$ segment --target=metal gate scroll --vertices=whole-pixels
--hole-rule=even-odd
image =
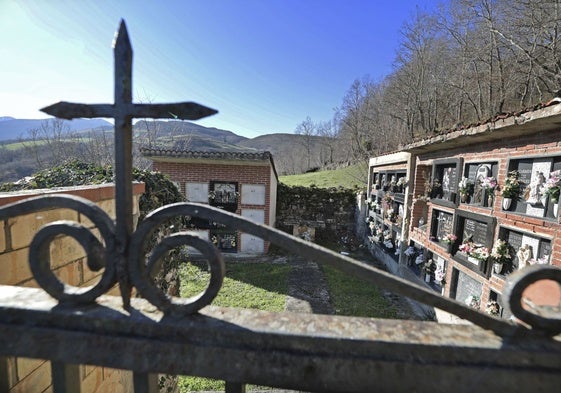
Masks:
[[[115,152],[116,222],[93,203],[82,198],[62,195],[37,197],[0,208],[0,220],[52,208],[72,209],[88,217],[98,229],[103,240],[103,244],[85,227],[73,222],[59,221],[47,225],[37,232],[30,247],[29,264],[34,277],[41,287],[62,306],[70,309],[96,305],[100,298],[118,282],[122,301],[122,307],[133,315],[137,311],[130,297],[133,286],[141,296],[163,313],[164,317],[193,323],[204,307],[210,304],[220,290],[225,273],[224,263],[221,254],[212,243],[186,232],[179,232],[162,239],[153,250],[145,250],[154,229],[170,218],[189,216],[212,220],[233,229],[259,237],[286,250],[367,280],[374,285],[448,312],[471,322],[505,340],[515,340],[518,336],[553,344],[551,337],[561,332],[561,322],[558,316],[532,314],[522,307],[522,294],[525,288],[537,281],[547,279],[561,284],[561,270],[551,266],[534,266],[510,275],[503,295],[513,315],[525,324],[517,324],[479,312],[455,300],[443,297],[430,290],[383,271],[267,226],[257,224],[240,216],[204,204],[178,203],[162,207],[149,214],[134,231],[132,208],[132,119],[140,117],[197,120],[218,112],[193,102],[166,104],[133,104],[132,99],[132,50],[124,21],[122,21],[114,44],[115,102],[111,104],[95,104],[91,105],[63,102],[41,109],[46,113],[63,119],[103,117],[115,119]],[[159,259],[169,250],[182,245],[189,245],[199,250],[207,259],[211,274],[210,283],[204,292],[191,299],[170,297],[157,288],[150,276],[157,267]],[[50,270],[49,247],[54,238],[64,234],[75,239],[86,251],[90,270],[104,269],[101,280],[94,287],[84,288],[72,287],[60,281]],[[335,325],[343,322],[336,317],[332,317]],[[152,255],[148,261],[144,257],[150,251]],[[263,351],[273,344],[263,345]],[[137,386],[137,392],[145,389]]]

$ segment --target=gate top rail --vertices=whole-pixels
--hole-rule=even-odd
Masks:
[[[129,310],[124,309],[120,297],[101,295],[95,305],[65,307],[40,289],[0,286],[0,354],[44,358],[63,363],[90,364],[131,370],[137,373],[165,373],[203,376],[238,383],[250,383],[282,388],[312,391],[364,392],[374,390],[384,392],[407,391],[429,392],[442,391],[477,391],[483,389],[493,391],[555,391],[561,382],[561,342],[547,337],[531,337],[524,328],[518,331],[519,336],[506,339],[473,325],[452,325],[429,322],[332,316],[328,315],[281,313],[207,306],[194,316],[170,316],[158,310],[146,299],[132,298]]]
[[[216,113],[213,109],[191,102],[172,104],[132,104],[132,51],[125,23],[121,21],[114,48],[115,66],[115,103],[91,105],[61,102],[43,109],[46,113],[66,119],[78,117],[115,117],[116,218],[115,222],[94,203],[83,198],[58,194],[27,199],[0,208],[0,220],[53,208],[72,209],[86,216],[98,229],[102,242],[86,227],[70,221],[56,221],[46,225],[37,232],[30,245],[29,264],[32,273],[41,288],[24,288],[0,285],[0,356],[20,356],[50,359],[55,362],[98,365],[129,370],[142,374],[159,373],[199,375],[239,383],[250,383],[315,391],[371,391],[375,385],[378,391],[457,391],[460,386],[471,392],[481,386],[490,391],[552,391],[561,385],[561,343],[555,335],[561,332],[561,319],[554,313],[532,314],[522,306],[523,291],[535,282],[546,279],[561,283],[561,270],[551,266],[532,266],[510,275],[503,295],[511,312],[526,324],[516,324],[480,312],[381,270],[264,225],[257,224],[240,216],[204,204],[180,203],[165,206],[149,213],[134,231],[132,216],[132,117],[151,117],[195,120]],[[164,238],[151,250],[147,249],[152,232],[168,219],[182,216],[205,218],[266,240],[289,251],[368,280],[372,284],[456,315],[477,325],[447,325],[430,322],[387,320],[221,308],[209,305],[220,290],[225,272],[223,257],[212,243],[187,232],[178,232]],[[151,277],[167,251],[181,245],[196,247],[208,259],[211,275],[209,286],[197,296],[187,299],[169,297],[156,287]],[[103,271],[98,284],[87,288],[72,287],[59,280],[50,269],[50,245],[60,234],[74,238],[86,252],[88,268]],[[122,298],[105,295],[118,282]],[[143,297],[131,299],[132,286]]]
[[[527,325],[520,325],[479,312],[455,300],[443,297],[430,290],[353,259],[291,236],[273,228],[255,223],[240,216],[203,204],[181,203],[165,206],[149,214],[133,232],[132,199],[132,117],[154,117],[195,120],[218,112],[194,102],[167,104],[132,104],[132,49],[125,24],[122,20],[114,44],[115,104],[82,104],[61,102],[42,109],[46,113],[66,119],[81,117],[113,117],[115,121],[115,153],[116,219],[115,223],[96,205],[82,198],[61,195],[33,198],[0,208],[0,219],[57,207],[71,208],[87,216],[99,228],[104,245],[86,228],[74,223],[60,222],[51,223],[39,230],[32,242],[29,263],[34,277],[42,288],[64,305],[78,307],[85,304],[93,304],[115,284],[119,285],[124,308],[134,312],[131,302],[131,290],[133,285],[141,295],[169,316],[183,316],[195,313],[212,302],[221,287],[225,269],[221,254],[211,243],[186,232],[179,232],[165,238],[157,245],[146,262],[148,239],[157,226],[168,219],[183,216],[206,218],[247,233],[260,237],[289,251],[335,267],[342,271],[365,278],[373,284],[451,313],[504,337],[519,337],[522,330],[526,337],[530,335],[555,335],[561,332],[561,319],[555,314],[533,314],[522,306],[522,293],[528,286],[540,280],[547,279],[561,283],[561,270],[552,266],[532,266],[509,276],[504,296],[511,313]],[[210,284],[204,292],[193,298],[187,299],[170,298],[156,287],[150,276],[165,253],[179,245],[189,245],[199,249],[208,260],[211,270]],[[50,270],[49,245],[60,234],[73,237],[86,250],[89,267],[94,270],[105,268],[99,283],[92,288],[76,288],[61,282]]]

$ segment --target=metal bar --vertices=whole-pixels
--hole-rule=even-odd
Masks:
[[[190,102],[183,102],[181,103],[159,104],[133,104],[133,108],[131,110],[133,117],[168,118],[186,120],[197,120],[218,113],[218,111],[196,103]]]
[[[156,118],[164,118],[186,120],[197,120],[217,113],[217,111],[194,102],[180,102],[182,103],[159,104],[133,104],[127,105],[123,102],[120,108],[126,108],[124,112],[128,113],[135,118],[145,117]],[[111,104],[86,104],[61,101],[57,103],[41,109],[44,112],[56,117],[69,120],[77,118],[93,118],[98,117],[113,118],[115,111],[115,106]]]
[[[0,392],[8,392],[10,388],[10,381],[14,380],[10,377],[10,375],[9,369],[10,369],[8,362],[10,361],[7,357],[1,356],[0,357]]]
[[[110,104],[83,104],[62,101],[46,107],[42,108],[41,111],[56,117],[69,120],[82,117],[85,118],[92,118],[99,117],[112,118],[114,115],[114,106]]]
[[[448,325],[431,322],[370,319],[307,314],[275,313],[253,310],[206,307],[198,315],[170,318],[155,310],[151,304],[143,299],[132,298],[132,312],[124,311],[119,297],[103,296],[98,299],[98,305],[72,308],[58,307],[56,301],[39,289],[0,286],[0,355],[49,358],[57,362],[69,362],[132,370],[138,373],[158,373],[194,375],[229,381],[308,391],[457,391],[458,386],[465,386],[467,391],[556,391],[561,383],[561,341],[524,330],[521,337],[501,338],[474,325]]]
[[[133,375],[133,379],[134,393],[159,393],[157,375],[153,374],[145,373],[139,373],[135,372]]]
[[[54,393],[73,393],[80,392],[80,379],[79,366],[75,364],[69,364],[55,361],[51,361],[51,376]]]
[[[230,382],[226,381],[225,386],[225,393],[245,393],[246,391],[246,386],[245,384]]]
[[[131,291],[127,273],[126,262],[128,255],[128,242],[133,229],[133,222],[132,173],[132,119],[128,110],[132,100],[132,61],[133,53],[125,23],[122,20],[114,46],[115,100],[115,200],[116,218],[116,236],[119,254],[118,269],[119,283],[124,304],[128,306]]]
[[[132,166],[132,117],[156,117],[195,120],[217,113],[217,111],[196,103],[188,102],[169,104],[132,104],[132,63],[133,53],[125,23],[122,19],[114,44],[114,104],[96,104],[90,105],[66,102],[61,102],[41,109],[47,113],[65,119],[71,119],[79,117],[115,117],[115,196],[116,226],[115,237],[116,249],[111,251],[111,260],[101,264],[108,266],[113,266],[116,270],[121,294],[124,305],[128,306],[130,302],[131,288],[127,266],[130,236],[133,230]]]

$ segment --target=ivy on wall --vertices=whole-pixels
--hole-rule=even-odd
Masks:
[[[356,203],[356,190],[341,188],[326,188],[295,186],[288,186],[281,183],[278,187],[277,198],[277,225],[280,229],[290,233],[294,225],[306,225],[316,228],[316,241],[320,243],[326,242],[331,243],[335,242],[341,243],[344,238],[354,235],[354,218]]]
[[[14,183],[4,183],[0,185],[0,191],[7,192],[23,190],[86,185],[94,185],[114,182],[113,166],[100,166],[75,160],[71,160],[55,167],[42,170],[29,177]],[[140,215],[139,220],[151,211],[159,207],[172,203],[184,201],[184,197],[173,183],[169,177],[158,172],[152,172],[133,168],[133,180],[145,183],[145,191],[141,196],[139,202]]]

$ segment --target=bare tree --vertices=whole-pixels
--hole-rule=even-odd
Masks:
[[[316,126],[308,115],[305,120],[300,123],[295,129],[295,133],[303,137],[304,145],[306,152],[306,157],[307,169],[311,169],[311,164],[312,148],[313,138],[316,134]]]
[[[334,154],[337,146],[337,142],[338,130],[334,120],[320,122],[317,126],[317,135],[321,137],[321,147],[320,156],[321,166],[323,167],[334,163]]]
[[[75,157],[75,134],[71,133],[70,129],[66,121],[56,118],[44,120],[39,127],[28,131],[26,138],[21,137],[20,141],[30,156],[34,157],[38,168],[39,169],[47,168],[68,159]]]
[[[79,144],[77,147],[76,158],[79,160],[84,162],[95,163],[101,166],[114,164],[114,135],[112,130],[90,130],[89,132],[81,134],[78,138]]]
[[[545,93],[552,94],[559,90],[561,83],[561,66],[560,39],[561,17],[561,0],[525,0],[514,2],[502,1],[498,3],[506,3],[502,16],[504,23],[492,27],[493,32],[505,45],[509,46],[516,57],[513,65],[522,77],[518,80],[524,84],[522,90],[524,98],[532,96],[537,97],[542,101],[545,97]]]
[[[518,110],[552,95],[561,88],[561,54],[559,50],[559,29],[561,25],[561,0],[524,0],[517,2],[502,0],[449,0],[439,7],[435,14],[418,13],[403,26],[401,43],[395,59],[394,71],[381,82],[374,84],[356,80],[342,100],[339,139],[349,146],[350,158],[357,159],[382,147],[390,151],[395,145],[417,137],[477,121],[486,120],[499,113]]]
[[[361,80],[354,81],[344,97],[341,108],[339,110],[340,126],[339,136],[343,142],[347,147],[348,158],[352,161],[364,159],[368,157],[371,153],[373,143],[372,136],[374,128],[370,117],[370,113],[372,106],[370,91],[374,86],[367,76]]]

